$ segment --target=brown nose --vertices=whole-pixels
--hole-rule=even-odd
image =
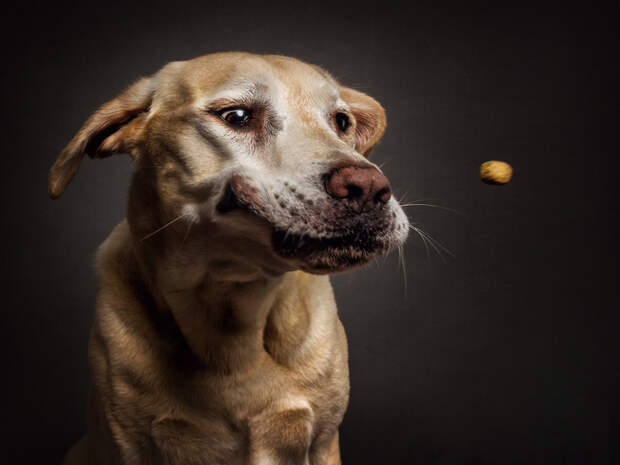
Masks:
[[[368,210],[377,204],[384,204],[388,202],[391,196],[391,188],[388,179],[374,167],[367,167],[347,166],[333,171],[326,180],[325,185],[327,192],[333,197],[339,199],[347,199],[356,212],[360,212]]]

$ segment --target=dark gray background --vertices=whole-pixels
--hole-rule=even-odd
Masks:
[[[96,288],[92,263],[94,250],[123,215],[131,166],[128,158],[118,157],[100,162],[87,161],[64,197],[54,203],[46,197],[47,172],[57,155],[91,112],[141,75],[152,73],[167,62],[225,49],[287,54],[324,66],[343,82],[376,97],[388,109],[389,129],[374,155],[405,202],[424,201],[456,209],[458,213],[426,207],[408,207],[409,216],[454,253],[443,262],[435,253],[428,257],[419,238],[412,234],[405,248],[406,279],[395,255],[333,280],[343,321],[350,337],[351,403],[340,433],[344,464],[618,464],[618,309],[616,241],[618,154],[618,3],[605,7],[487,7],[473,4],[417,3],[402,6],[395,3],[319,2],[244,3],[171,1],[166,4],[82,4],[43,8],[27,2],[4,12],[3,53],[2,217],[3,275],[2,434],[5,463],[58,463],[67,447],[83,434],[88,383],[86,347]],[[488,159],[506,160],[514,166],[514,181],[503,187],[484,185],[478,179],[478,165]]]

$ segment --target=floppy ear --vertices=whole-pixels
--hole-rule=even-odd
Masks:
[[[387,120],[385,112],[382,106],[374,99],[365,94],[349,88],[341,87],[340,92],[341,97],[349,106],[356,120],[355,134],[356,140],[356,150],[366,157],[369,157],[371,151],[384,134],[387,124]]]
[[[145,112],[149,109],[154,91],[153,78],[144,78],[139,80],[114,99],[101,106],[86,122],[60,155],[51,169],[49,179],[49,194],[51,198],[57,198],[62,194],[69,183],[78,170],[82,158],[87,154],[92,158],[104,158],[116,153],[132,153],[146,119]]]

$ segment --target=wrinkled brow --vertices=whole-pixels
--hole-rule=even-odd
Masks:
[[[213,94],[209,96],[205,103],[209,106],[218,102],[244,103],[245,102],[249,103],[266,99],[268,94],[268,86],[262,83],[242,81],[230,81],[218,88]]]
[[[320,91],[326,94],[327,98],[334,102],[339,101],[340,99],[340,94],[337,88],[331,83],[330,82],[326,82],[321,86]]]

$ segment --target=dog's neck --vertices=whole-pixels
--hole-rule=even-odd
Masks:
[[[221,281],[209,274],[197,286],[186,290],[163,291],[163,296],[174,318],[193,353],[203,360],[208,368],[227,373],[242,371],[257,364],[274,341],[273,329],[269,328],[273,316],[283,313],[296,314],[284,316],[283,321],[296,321],[298,326],[307,326],[306,318],[298,316],[308,314],[303,302],[294,307],[282,306],[282,295],[299,295],[298,282],[294,275],[288,274],[281,277],[242,282]],[[297,328],[297,333],[304,335],[306,328]],[[303,341],[288,341],[298,344]]]
[[[141,269],[160,311],[170,312],[189,348],[207,369],[226,374],[239,373],[257,366],[264,357],[272,358],[278,363],[289,366],[301,361],[310,349],[306,341],[313,338],[313,330],[324,325],[325,321],[337,318],[334,305],[316,305],[328,298],[332,302],[333,296],[327,276],[317,276],[298,271],[284,273],[278,276],[267,276],[237,267],[230,268],[228,272],[219,266],[205,272],[202,266],[190,261],[184,264],[174,259],[174,265],[145,259],[144,250],[134,241],[136,255],[141,264]]]

